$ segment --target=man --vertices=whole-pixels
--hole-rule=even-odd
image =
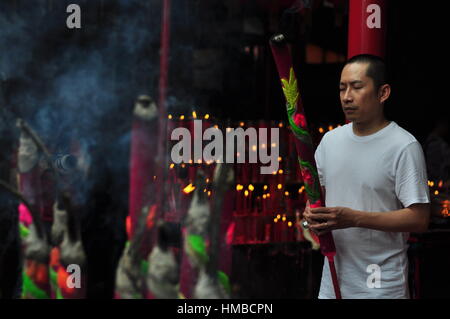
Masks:
[[[430,211],[426,167],[421,146],[413,136],[394,122],[388,121],[383,114],[384,105],[390,94],[392,88],[386,82],[386,69],[384,63],[380,58],[369,55],[359,55],[350,59],[342,70],[340,82],[340,97],[343,110],[347,119],[350,123],[325,134],[315,153],[320,182],[324,189],[326,207],[311,209],[308,204],[303,215],[311,230],[319,235],[332,231],[337,251],[335,261],[342,298],[409,298],[407,279],[408,275],[407,240],[409,232],[425,232],[428,226]],[[328,263],[324,263],[319,299],[335,298]]]

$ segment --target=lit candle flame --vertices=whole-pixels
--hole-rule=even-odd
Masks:
[[[181,115],[180,118],[180,120],[184,120],[185,116],[183,115]]]
[[[324,133],[324,130],[321,126],[319,129],[319,133],[322,133],[320,134]]]
[[[244,195],[247,197],[249,195],[249,191],[247,190],[245,190]]]
[[[268,185],[264,185],[263,189],[264,187],[264,190],[266,190],[268,189]]]
[[[197,117],[197,115],[195,111],[194,112],[193,110],[192,115],[195,120]]]
[[[204,119],[209,119],[210,115],[208,114],[207,113],[204,117]]]
[[[254,190],[254,187],[251,183],[248,187],[249,190],[252,191]]]
[[[183,190],[184,193],[187,194],[188,194],[194,191],[195,190],[195,186],[191,183],[190,184],[186,186]]]
[[[168,119],[172,119],[172,115],[170,113],[168,116]]]
[[[282,184],[278,184],[277,187],[278,189],[282,189],[283,185],[282,187]]]
[[[175,163],[171,163],[170,165],[170,169],[173,169],[175,165],[173,164]]]

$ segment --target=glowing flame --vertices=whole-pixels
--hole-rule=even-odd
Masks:
[[[268,185],[264,185],[263,189],[266,190],[268,189]]]
[[[290,220],[288,223],[288,227],[292,227],[292,222]]]
[[[239,126],[240,125],[242,128],[244,126],[244,122],[240,122]]]
[[[236,184],[236,189],[237,191],[241,191],[243,189],[243,185],[238,184],[237,186]]]
[[[303,186],[300,188],[299,189],[298,193],[300,193],[300,194],[304,191],[305,187]]]
[[[283,174],[283,170],[281,168],[278,172],[278,174]]]
[[[282,161],[282,157],[278,157],[278,161],[281,162]]]
[[[437,189],[434,193],[434,195],[439,195],[439,191]]]
[[[171,168],[169,169],[173,169],[175,165],[174,163],[171,163],[169,167]]]
[[[274,218],[274,223],[277,223],[278,221],[278,219],[276,218]]]
[[[320,134],[324,133],[324,130],[321,126],[319,129],[319,133],[322,133]]]
[[[333,130],[333,126],[331,125],[329,125],[328,129],[329,131]]]
[[[195,186],[191,183],[190,184],[186,186],[183,190],[184,193],[187,194],[188,194],[194,191],[195,190]]]
[[[284,194],[286,195],[284,196],[289,196],[289,192],[287,191],[286,190]]]
[[[254,190],[254,187],[251,183],[248,187],[249,190],[252,191]]]
[[[170,113],[168,116],[168,119],[172,119],[172,115]]]
[[[267,195],[266,197],[266,194],[263,194],[263,199],[266,199]]]
[[[247,197],[249,195],[249,191],[247,190],[245,190],[244,195]]]
[[[207,113],[204,117],[204,119],[209,119],[210,115],[208,114]]]
[[[284,125],[281,121],[278,126],[279,126],[281,129]]]
[[[283,187],[282,184],[278,184],[277,187],[280,191]]]
[[[446,217],[449,217],[450,215],[449,211],[450,201],[448,200],[444,200],[442,203],[443,210],[442,208],[441,214]]]
[[[442,188],[443,184],[443,182],[441,179],[438,184],[438,187],[441,188]]]
[[[180,120],[184,120],[185,116],[183,115],[181,115],[180,118]]]
[[[282,220],[283,222],[286,221],[286,217],[287,216],[283,215]]]
[[[278,213],[276,218],[279,219],[281,218],[281,215],[279,214]]]
[[[192,115],[195,120],[197,117],[197,115],[195,111],[194,112],[193,110]]]

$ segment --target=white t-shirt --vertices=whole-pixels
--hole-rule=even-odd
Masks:
[[[315,153],[321,185],[326,189],[325,206],[330,207],[340,206],[370,212],[383,212],[401,209],[416,203],[429,203],[430,199],[424,155],[421,146],[413,136],[394,122],[371,135],[361,137],[353,134],[352,123],[337,128],[324,135]],[[410,233],[387,232],[354,227],[332,231],[336,247],[335,262],[342,298],[409,298],[408,277],[407,240]],[[323,270],[319,299],[330,299],[335,298],[328,262],[325,260]],[[380,281],[375,280],[380,273]]]

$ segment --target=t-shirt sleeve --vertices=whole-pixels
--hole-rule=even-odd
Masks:
[[[405,147],[400,154],[395,173],[395,191],[398,198],[405,208],[417,203],[430,203],[430,197],[427,179],[426,165],[422,148],[418,142],[414,141]]]
[[[316,149],[315,154],[315,159],[319,177],[319,179],[321,186],[325,187],[325,179],[323,173],[323,166],[324,162],[323,160],[324,156],[323,151],[323,138],[322,141],[321,141]]]

